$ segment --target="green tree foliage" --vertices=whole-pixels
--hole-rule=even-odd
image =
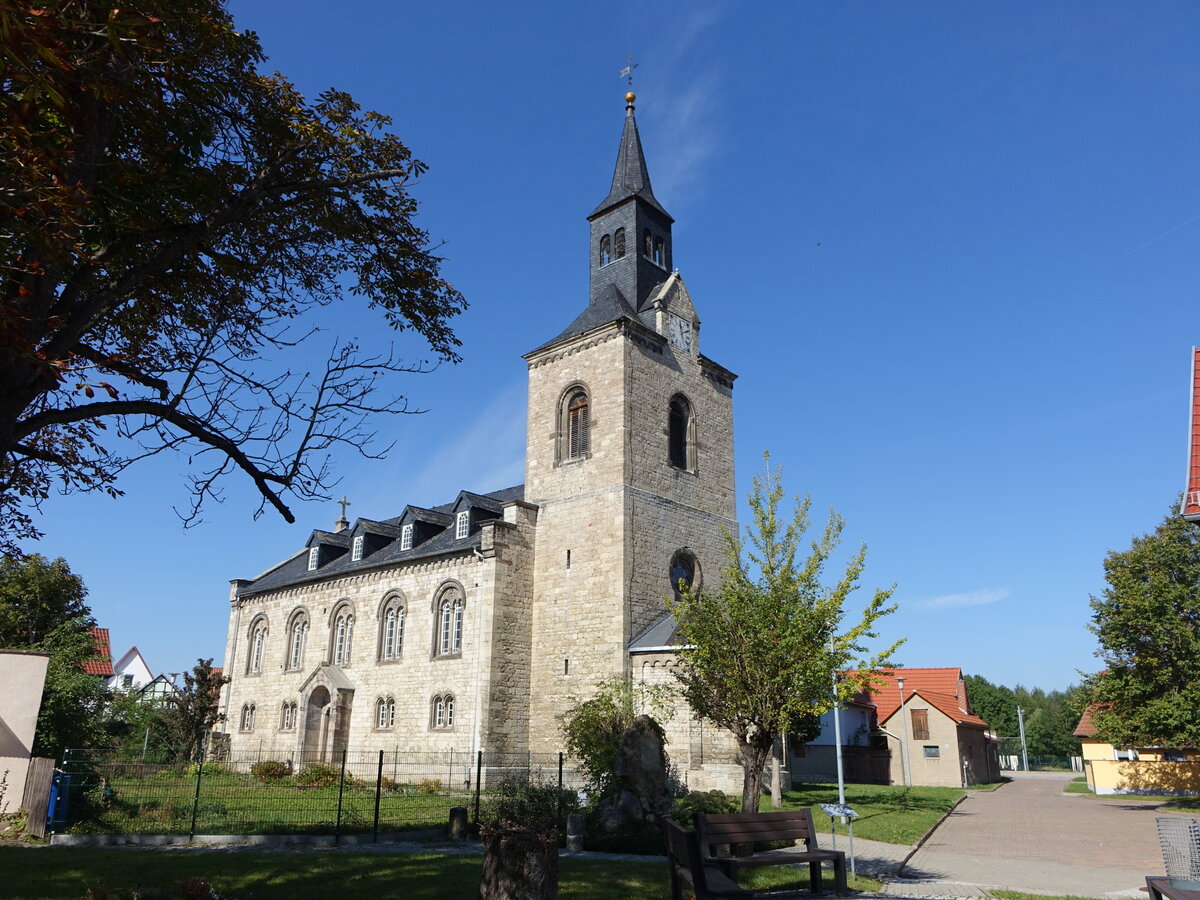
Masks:
[[[568,754],[579,762],[591,790],[603,796],[618,792],[621,786],[616,771],[622,737],[639,714],[646,713],[657,723],[673,715],[672,693],[665,685],[650,685],[619,677],[600,681],[592,698],[574,701],[572,707],[559,717]],[[665,736],[659,724],[658,730],[665,743]]]
[[[857,586],[866,558],[865,545],[852,555],[841,577],[829,587],[822,583],[824,566],[840,543],[844,521],[832,510],[822,535],[811,543],[807,559],[797,560],[801,540],[808,527],[810,499],[797,500],[790,520],[780,518],[780,505],[784,497],[781,472],[771,468],[768,455],[764,472],[755,478],[749,500],[754,524],[746,529],[753,550],[744,554],[742,542],[727,534],[727,560],[719,590],[691,592],[681,581],[681,598],[671,606],[679,625],[680,667],[676,670],[685,698],[695,713],[732,732],[737,740],[744,770],[742,810],[757,811],[765,767],[776,739],[786,733],[803,731],[804,721],[833,707],[833,672],[854,669],[854,673],[837,681],[842,702],[870,683],[870,672],[892,664],[891,656],[900,641],[871,656],[865,642],[876,638],[876,622],[896,609],[889,602],[893,589],[876,590],[855,624],[843,630],[844,605]]]
[[[1086,700],[1086,693],[1082,687],[1072,685],[1065,690],[1045,691],[1039,688],[1028,689],[1020,685],[1013,688],[994,684],[981,676],[967,674],[964,678],[972,711],[989,724],[997,735],[1006,739],[1019,736],[1018,707],[1024,711],[1028,753],[1034,757],[1065,757],[1079,755],[1079,741],[1073,734]]]
[[[1098,638],[1104,670],[1088,679],[1089,699],[1100,706],[1094,719],[1102,738],[1118,746],[1200,747],[1200,525],[1183,520],[1174,506],[1154,532],[1135,538],[1129,550],[1110,552],[1103,563],[1108,587],[1092,601],[1092,630]]]
[[[51,489],[117,491],[114,480],[125,464],[169,448],[187,457],[194,496],[191,517],[230,470],[247,474],[267,504],[292,521],[285,497],[325,497],[329,451],[347,446],[373,454],[368,418],[374,413],[407,411],[404,398],[374,392],[391,372],[428,371],[426,363],[403,364],[391,351],[365,355],[353,344],[333,347],[323,374],[298,376],[286,367],[287,354],[313,333],[299,318],[350,293],[362,297],[393,329],[417,331],[440,361],[456,361],[458,341],[447,322],[466,306],[462,295],[444,279],[429,235],[416,226],[411,184],[426,169],[392,133],[387,116],[361,110],[349,95],[332,89],[309,103],[284,76],[259,74],[264,58],[257,36],[236,29],[223,0],[58,0],[44,4],[0,3],[0,265],[0,538],[10,550],[16,538],[36,535],[31,512]]]
[[[192,671],[183,673],[184,684],[176,693],[168,695],[161,703],[159,720],[164,733],[163,740],[175,758],[194,761],[206,747],[206,738],[213,726],[225,718],[219,711],[221,689],[231,679],[216,672],[210,659],[199,659]]]
[[[95,624],[85,600],[87,591],[81,578],[73,574],[64,559],[49,560],[36,554],[21,558],[6,555],[0,558],[0,648],[38,651],[50,653],[42,702],[37,722],[33,751],[34,755],[60,758],[64,748],[91,746],[104,741],[103,714],[105,686],[99,677],[85,673],[82,664],[97,658],[95,640],[88,629]]]

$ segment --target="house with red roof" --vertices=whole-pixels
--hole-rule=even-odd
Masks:
[[[95,642],[96,654],[94,658],[83,662],[84,673],[95,675],[109,680],[114,674],[112,659],[109,629],[98,627],[90,627],[90,631]]]
[[[1101,738],[1094,719],[1098,706],[1090,705],[1084,711],[1073,735],[1080,738],[1084,772],[1089,789],[1098,794],[1200,795],[1200,750],[1184,748],[1142,747],[1117,747]]]

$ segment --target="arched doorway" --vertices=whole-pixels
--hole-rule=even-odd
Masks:
[[[303,763],[326,762],[332,709],[330,692],[326,687],[319,685],[312,690],[307,701],[303,750]]]

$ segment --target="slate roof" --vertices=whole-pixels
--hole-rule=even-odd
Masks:
[[[637,313],[615,285],[608,284],[594,302],[589,303],[581,313],[558,335],[527,353],[526,358],[561,341],[580,335],[618,320],[626,319],[640,324]]]
[[[674,221],[654,196],[637,126],[632,101],[626,107],[626,116],[612,182],[609,194],[587,218],[591,219],[631,197],[637,196],[668,219]]]
[[[479,529],[474,528],[466,538],[458,539],[450,525],[453,518],[451,513],[461,497],[465,497],[472,506],[498,515],[502,513],[504,503],[524,499],[524,485],[520,485],[484,494],[462,491],[452,502],[427,510],[417,507],[405,507],[433,514],[424,519],[445,526],[442,531],[408,550],[400,550],[400,542],[395,540],[357,561],[351,560],[351,553],[346,553],[312,571],[308,571],[308,555],[302,552],[295,554],[246,584],[238,592],[243,596],[276,590],[294,585],[324,580],[345,575],[351,572],[404,563],[445,554],[465,552],[480,545]],[[323,542],[349,548],[350,534],[358,524],[357,520],[349,530],[341,532],[313,531]],[[398,526],[401,516],[380,520],[384,526]]]
[[[98,658],[89,660],[82,663],[84,672],[88,674],[109,677],[114,676],[114,671],[111,656],[111,649],[109,629],[98,627],[90,627],[90,631],[95,642],[96,654]]]
[[[679,628],[673,614],[668,613],[662,618],[631,640],[629,647],[630,652],[644,651],[666,647],[677,647],[679,643],[677,633]]]

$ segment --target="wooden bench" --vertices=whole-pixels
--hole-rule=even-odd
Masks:
[[[732,879],[738,869],[758,866],[809,863],[811,891],[820,895],[822,888],[822,862],[833,862],[836,893],[844,897],[848,892],[844,852],[819,849],[810,809],[805,809],[756,813],[712,814],[696,813],[695,820],[702,865],[722,868]],[[720,845],[737,845],[772,841],[804,841],[804,847],[759,853],[747,856],[718,857],[713,849]]]
[[[705,864],[702,858],[696,832],[685,829],[672,820],[666,818],[663,823],[671,872],[671,900],[681,900],[684,881],[690,885],[698,900],[713,898],[748,900],[754,896],[751,892],[741,888],[719,867]]]

